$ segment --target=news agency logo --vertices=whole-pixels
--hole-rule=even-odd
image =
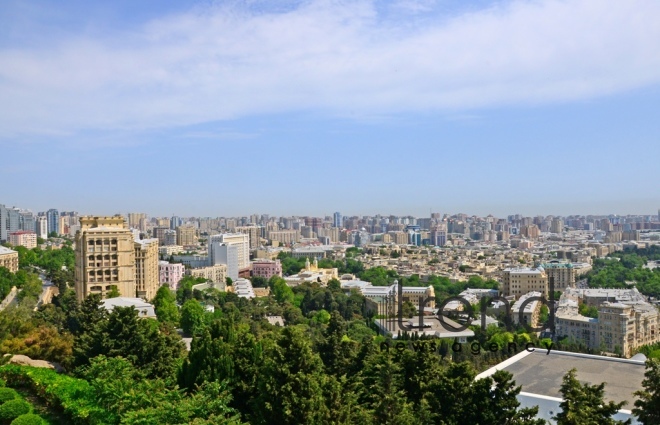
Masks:
[[[555,289],[554,278],[550,277],[548,282],[549,288],[550,300],[546,299],[544,295],[527,297],[518,307],[518,323],[524,327],[527,332],[541,332],[548,329],[553,336],[555,332]],[[447,331],[455,333],[464,331],[472,325],[472,318],[476,318],[473,306],[464,298],[460,296],[453,296],[444,300],[438,308],[437,317],[440,322]],[[494,302],[502,302],[505,313],[505,325],[508,332],[514,332],[511,319],[512,307],[508,299],[498,295],[494,297],[489,297],[486,302],[480,302],[480,323],[482,330],[486,331],[486,313],[488,305]],[[533,326],[525,320],[524,313],[527,306],[535,302],[539,302],[548,308],[549,312],[548,321],[540,326]],[[456,301],[464,306],[463,313],[467,314],[467,322],[456,327],[452,324],[448,324],[444,309],[450,303]],[[424,309],[429,302],[434,301],[434,298],[419,296],[418,324],[410,326],[412,330],[424,331]],[[410,301],[409,297],[403,297],[403,287],[397,283],[398,312],[397,317],[399,329],[404,329],[403,306],[404,301]]]

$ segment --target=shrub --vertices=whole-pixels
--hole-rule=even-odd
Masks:
[[[0,404],[2,404],[6,402],[14,399],[19,398],[18,394],[14,389],[8,388],[0,388]]]
[[[5,402],[0,408],[0,420],[6,421],[10,421],[24,414],[30,413],[31,409],[31,405],[27,401],[20,399],[15,399]]]
[[[0,366],[0,376],[7,381],[8,385],[14,387],[18,386],[26,388],[34,395],[40,398],[50,406],[61,412],[68,417],[70,424],[92,425],[117,423],[111,412],[99,406],[94,399],[92,388],[87,381],[59,374],[50,369],[13,365]]]
[[[34,414],[22,414],[12,421],[10,425],[45,425],[45,421],[38,415]]]

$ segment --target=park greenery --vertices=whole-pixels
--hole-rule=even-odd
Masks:
[[[590,287],[601,288],[629,288],[633,283],[642,294],[658,298],[660,294],[660,268],[650,269],[643,266],[649,261],[660,260],[660,246],[654,245],[648,248],[636,249],[629,249],[612,253],[608,257],[594,260],[593,269],[587,276]]]

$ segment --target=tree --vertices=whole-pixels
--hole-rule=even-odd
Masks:
[[[176,304],[176,300],[175,296],[168,286],[165,285],[160,287],[153,301],[156,315],[160,322],[169,323],[174,326],[178,325],[180,319],[180,315]]]
[[[184,352],[184,346],[181,339],[172,328],[151,319],[138,318],[138,311],[131,307],[115,307],[105,320],[88,324],[83,328],[83,332],[74,342],[74,366],[87,366],[92,358],[101,355],[109,357],[123,357],[142,372],[147,378],[160,377],[173,377],[180,360]]]
[[[255,287],[264,288],[268,287],[268,280],[265,278],[261,276],[254,276],[252,277],[251,278],[252,286]]]
[[[274,282],[272,289],[273,294],[277,302],[281,304],[294,302],[294,295],[292,290],[287,284],[285,280],[281,278],[277,278]]]
[[[563,378],[563,382],[560,389],[563,400],[560,404],[561,411],[554,418],[558,425],[609,425],[628,424],[632,421],[618,421],[611,418],[627,403],[623,402],[617,403],[611,401],[607,403],[604,400],[604,382],[598,385],[582,384],[576,378],[577,369],[571,369]]]
[[[231,277],[226,277],[226,284],[227,286],[231,286],[233,285],[233,281]]]
[[[197,300],[189,300],[184,303],[181,309],[180,325],[185,334],[192,335],[203,325],[205,312],[204,308]]]
[[[323,373],[323,365],[319,355],[313,352],[308,339],[299,327],[285,327],[274,346],[269,349],[262,366],[258,383],[259,396],[255,399],[253,408],[254,418],[250,423],[287,425],[302,424],[320,424],[328,412],[325,402],[323,390],[326,379]]]
[[[647,359],[645,377],[642,382],[643,390],[636,391],[634,395],[640,399],[635,401],[633,410],[632,411],[644,425],[660,424],[660,360],[656,358]]]
[[[111,289],[108,293],[106,297],[107,298],[113,298],[120,297],[121,295],[116,285],[111,285]]]

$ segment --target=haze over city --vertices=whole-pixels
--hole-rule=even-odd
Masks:
[[[398,214],[427,215],[429,211],[476,214],[653,214],[660,203],[657,182],[660,89],[659,3],[641,0],[624,2],[579,1],[567,2],[354,1],[230,2],[120,1],[109,4],[75,1],[4,1],[0,6],[0,135],[3,164],[0,170],[3,202],[43,210],[53,207],[103,214],[138,210],[154,215],[227,216],[265,212],[273,214]]]

